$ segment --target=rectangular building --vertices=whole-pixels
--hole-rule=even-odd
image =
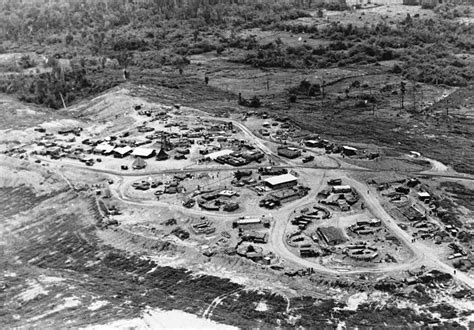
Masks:
[[[337,245],[345,242],[346,238],[341,230],[341,229],[334,227],[321,227],[317,229],[318,233],[325,242],[329,245]]]
[[[293,159],[298,157],[301,156],[301,152],[299,149],[288,147],[281,147],[277,149],[278,156],[279,155],[288,158]]]
[[[281,175],[275,176],[265,179],[264,181],[266,185],[273,189],[278,189],[290,187],[297,185],[297,178],[291,174],[283,174]]]
[[[138,147],[134,149],[132,153],[132,156],[137,157],[146,158],[150,158],[156,155],[156,151],[154,149],[150,148],[149,148]]]
[[[343,146],[342,149],[343,154],[347,156],[356,155],[357,153],[357,149],[349,146]]]
[[[131,154],[133,150],[131,147],[127,146],[123,147],[122,147],[114,149],[114,157],[119,158],[123,158]]]
[[[339,194],[340,193],[350,193],[352,190],[351,186],[347,185],[337,185],[332,187],[332,192],[335,193]]]

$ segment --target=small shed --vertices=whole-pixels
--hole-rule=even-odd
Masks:
[[[423,192],[418,192],[418,194],[417,194],[419,199],[423,201],[426,200],[430,199],[431,197],[431,195],[427,192],[421,191]]]
[[[347,156],[349,156],[356,155],[357,153],[357,149],[349,146],[343,146],[342,149],[343,154]]]

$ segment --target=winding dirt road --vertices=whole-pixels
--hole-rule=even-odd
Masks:
[[[455,279],[469,287],[474,289],[474,279],[459,271],[454,274],[454,268],[442,262],[437,255],[437,251],[430,248],[417,241],[412,243],[410,235],[401,229],[381,205],[376,192],[371,190],[367,185],[346,176],[345,181],[356,189],[373,215],[382,220],[385,226],[411,251],[412,257],[402,263],[392,264],[381,264],[371,268],[351,268],[343,269],[331,268],[299,257],[288,250],[285,241],[285,234],[290,215],[295,208],[315,200],[315,192],[300,200],[290,203],[279,209],[273,215],[275,220],[270,233],[269,246],[274,253],[286,260],[303,267],[310,267],[321,273],[336,274],[382,273],[414,269],[418,269],[422,265],[434,268],[452,274]],[[311,186],[313,192],[321,187],[327,171],[335,171],[343,178],[348,171],[363,171],[376,172],[368,169],[350,167],[346,168],[339,163],[335,167],[313,166],[307,166],[295,163],[287,160],[283,160],[265,144],[266,141],[256,136],[244,125],[236,120],[226,119],[221,119],[204,115],[203,117],[213,120],[231,122],[242,131],[248,140],[255,145],[267,155],[280,160],[283,165],[277,166],[287,168],[298,168],[301,173],[301,180],[305,181],[305,185]],[[153,207],[164,207],[200,216],[217,216],[212,212],[187,209],[180,205],[174,205],[154,200],[145,201],[129,198],[126,192],[132,182],[140,177],[146,178],[151,175],[178,172],[174,170],[167,170],[145,173],[127,173],[102,170],[69,164],[58,167],[73,167],[115,176],[119,181],[112,189],[114,195],[123,202],[137,205]],[[468,180],[474,180],[474,176],[462,175],[455,173],[441,173],[438,166],[431,171],[421,172],[425,175],[438,176]],[[185,172],[194,172],[215,171],[216,168],[209,169],[201,168],[188,168]],[[234,168],[224,166],[218,171],[235,171]],[[233,219],[236,215],[218,215],[225,219]],[[248,168],[254,169],[258,167],[249,166]]]

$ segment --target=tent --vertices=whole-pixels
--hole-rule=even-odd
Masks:
[[[163,148],[161,149],[160,150],[156,156],[156,160],[165,160],[169,158],[169,155],[165,152]]]
[[[146,163],[142,158],[138,157],[137,157],[133,163],[132,166],[133,169],[142,169],[146,167]]]

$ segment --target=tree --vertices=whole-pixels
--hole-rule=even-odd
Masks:
[[[124,50],[122,50],[117,57],[117,59],[119,63],[123,68],[127,68],[131,61],[133,57],[133,55],[131,52]]]
[[[193,33],[193,39],[194,43],[196,43],[198,39],[199,34],[199,30],[197,28]]]

